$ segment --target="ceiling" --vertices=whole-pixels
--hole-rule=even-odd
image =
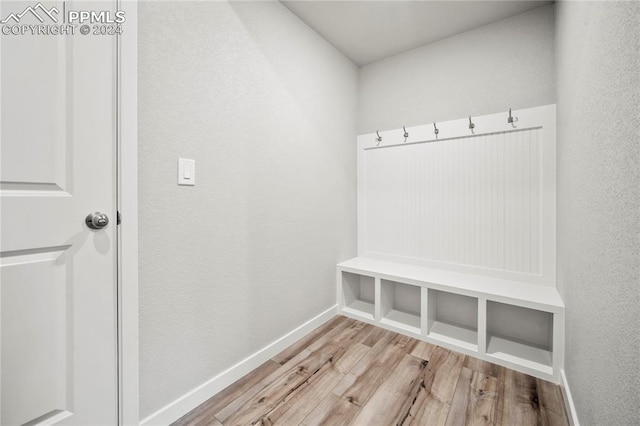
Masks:
[[[345,55],[358,65],[364,65],[445,38],[552,3],[552,1],[530,1],[526,0],[512,1],[497,0],[489,1],[480,0],[472,1],[408,1],[404,0],[388,1],[358,0],[327,1],[311,0],[281,0],[281,3]]]

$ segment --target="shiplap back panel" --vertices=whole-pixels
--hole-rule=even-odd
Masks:
[[[543,244],[545,235],[555,234],[555,206],[544,205],[550,194],[555,201],[555,176],[544,176],[544,170],[555,166],[555,153],[548,152],[555,144],[543,153],[545,129],[541,126],[513,129],[510,125],[508,130],[449,138],[445,140],[423,143],[399,143],[388,146],[360,146],[359,170],[359,253],[446,268],[512,278],[522,276],[524,280],[539,283],[543,272],[544,249],[553,250],[546,263],[555,263],[555,237]],[[555,284],[555,278],[547,276],[546,284]],[[547,272],[555,272],[555,266],[547,264]],[[553,207],[553,215],[545,214]]]

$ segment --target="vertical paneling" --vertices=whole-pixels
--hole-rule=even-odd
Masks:
[[[534,128],[463,137],[439,142],[401,145],[365,150],[363,156],[363,209],[365,229],[365,252],[421,260],[471,266],[538,275],[541,271],[540,256],[542,226],[541,217],[541,129]]]

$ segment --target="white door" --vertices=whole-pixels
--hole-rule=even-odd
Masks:
[[[116,169],[116,36],[81,34],[77,27],[74,34],[1,34],[1,73],[0,230],[1,420],[2,425],[36,424],[117,425],[117,400]],[[0,19],[10,18],[4,25],[42,24],[36,14],[50,25],[54,20],[44,10],[59,21],[64,10],[74,6],[71,2],[3,2],[0,7]],[[104,212],[111,222],[102,229],[89,229],[84,219],[91,212]],[[85,3],[84,10],[104,9],[106,4]]]

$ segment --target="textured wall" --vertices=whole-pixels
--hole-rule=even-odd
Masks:
[[[399,128],[403,125],[416,125],[437,121],[453,120],[469,115],[481,115],[503,111],[511,107],[515,109],[555,103],[554,66],[554,6],[550,5],[424,46],[402,54],[361,67],[360,81],[358,134],[387,129]]]
[[[355,177],[355,132],[357,97],[357,68],[277,2],[144,2],[140,3],[139,91],[140,267],[140,411],[143,418],[335,304],[335,263],[355,255],[356,230]],[[196,187],[176,186],[176,163],[179,156],[196,160]]]
[[[557,6],[558,168],[558,276],[566,307],[566,354],[565,369],[581,425],[637,425],[640,417],[640,132],[640,2],[559,2]]]

